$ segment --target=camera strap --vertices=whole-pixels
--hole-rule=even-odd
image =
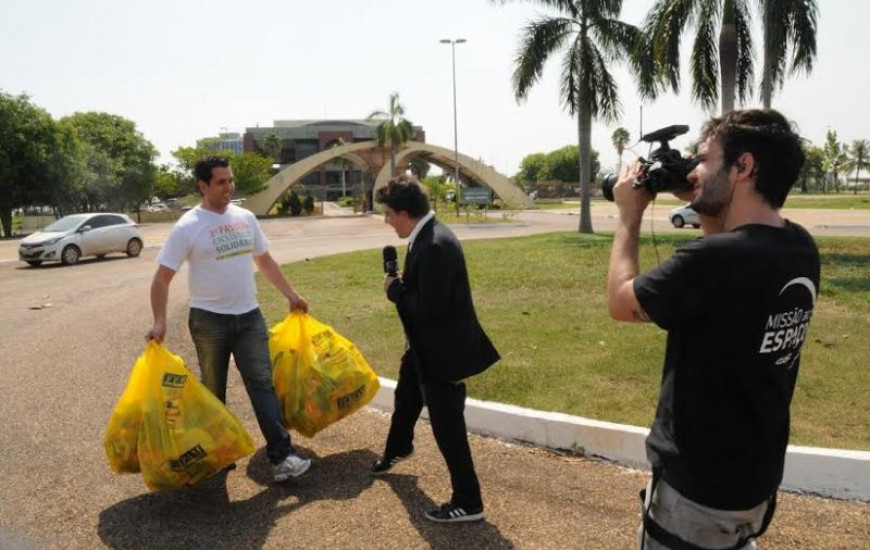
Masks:
[[[653,520],[650,514],[650,510],[654,494],[661,477],[661,471],[653,469],[653,475],[650,487],[650,505],[646,506],[646,489],[641,490],[639,495],[643,506],[643,531],[641,543],[641,550],[645,550],[645,543],[644,539],[648,533],[656,541],[672,550],[712,550],[685,540],[666,530]],[[762,524],[757,532],[742,536],[733,546],[718,550],[739,550],[752,540],[761,536],[768,528],[772,520],[776,506],[777,494],[775,490],[768,500],[768,505],[762,520]]]

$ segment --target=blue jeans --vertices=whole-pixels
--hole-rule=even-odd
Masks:
[[[292,451],[290,436],[283,424],[280,407],[273,385],[266,324],[261,312],[258,308],[240,315],[219,314],[196,308],[190,308],[188,322],[191,335],[196,348],[203,384],[225,403],[229,359],[232,354],[247,391],[261,431],[267,443],[267,456],[272,464],[280,464]]]

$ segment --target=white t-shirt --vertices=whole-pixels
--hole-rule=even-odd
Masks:
[[[268,252],[268,242],[254,214],[231,203],[221,215],[198,206],[185,213],[175,225],[157,256],[157,263],[178,272],[185,260],[189,263],[188,285],[190,296],[190,306],[220,314],[242,314],[257,308],[253,258]]]

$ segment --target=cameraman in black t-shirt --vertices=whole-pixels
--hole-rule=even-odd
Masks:
[[[637,247],[642,216],[653,196],[642,186],[634,186],[641,165],[625,168],[613,190],[620,214],[610,259],[608,289],[610,315],[617,320],[655,323],[668,332],[658,408],[647,441],[647,453],[654,474],[646,493],[638,546],[643,550],[664,548],[693,549],[755,548],[754,539],[763,532],[772,517],[789,437],[790,404],[799,367],[801,350],[818,293],[820,268],[818,249],[805,229],[781,217],[779,212],[806,159],[799,138],[783,115],[773,110],[732,111],[707,123],[702,131],[697,165],[687,178],[693,188],[676,194],[700,214],[705,235],[679,248],[672,257],[641,275]]]

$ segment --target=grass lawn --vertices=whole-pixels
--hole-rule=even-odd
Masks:
[[[785,202],[784,209],[821,209],[870,210],[870,194],[864,192],[856,195],[850,192],[835,194],[804,194],[792,191]],[[678,206],[686,203],[668,193],[663,193],[657,199],[657,203],[666,206]]]
[[[558,233],[518,238],[464,242],[478,316],[504,358],[491,369],[468,382],[471,397],[633,425],[648,426],[653,418],[662,367],[665,333],[653,325],[618,323],[608,317],[606,303],[606,273],[612,236]],[[823,264],[820,296],[806,343],[793,405],[792,444],[870,450],[870,372],[868,368],[870,316],[870,240],[853,238],[818,238]],[[355,342],[380,376],[395,378],[404,338],[394,306],[387,301],[382,290],[381,250],[370,250],[291,264],[284,267],[294,285],[311,302],[312,314]],[[272,325],[286,314],[286,300],[260,279],[261,302],[268,320]],[[658,235],[657,246],[661,259],[692,236]],[[657,259],[651,240],[644,240],[641,249],[642,268],[652,267]]]

